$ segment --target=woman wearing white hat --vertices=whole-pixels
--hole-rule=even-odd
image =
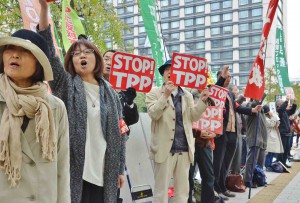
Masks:
[[[48,81],[53,79],[52,69],[48,60],[49,52],[45,39],[38,34],[28,30],[19,30],[10,37],[0,37],[0,44],[0,157],[0,199],[1,203],[20,203],[34,201],[41,203],[66,203],[70,202],[69,159],[69,139],[67,113],[64,105],[62,101],[48,92],[47,86],[43,81]]]

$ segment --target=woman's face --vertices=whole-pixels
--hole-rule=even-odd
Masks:
[[[95,68],[96,64],[96,58],[94,52],[94,50],[86,47],[85,45],[81,45],[77,47],[76,47],[72,54],[72,61],[74,65],[75,71],[75,72],[83,78],[91,76],[94,77],[94,73],[93,72]]]
[[[12,79],[17,86],[23,87],[27,87],[32,86],[32,82],[30,78],[32,77],[36,70],[37,64],[38,62],[34,55],[28,50],[21,47],[16,46],[12,45],[7,45],[9,46],[6,46],[3,52],[3,57],[4,71],[7,76]]]

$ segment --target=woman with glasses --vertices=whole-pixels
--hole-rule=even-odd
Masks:
[[[67,52],[65,57],[64,64],[65,70],[56,54],[52,39],[50,28],[47,16],[48,12],[48,6],[45,0],[40,0],[41,7],[40,20],[38,28],[39,33],[46,38],[49,46],[51,55],[50,60],[53,69],[54,77],[54,81],[50,83],[53,93],[64,101],[68,114],[70,126],[70,149],[71,197],[72,203],[99,203],[103,202],[108,203],[115,203],[117,200],[117,189],[123,186],[124,179],[123,174],[124,170],[125,154],[125,135],[121,135],[120,130],[119,123],[122,116],[120,103],[117,95],[107,82],[102,78],[102,70],[104,66],[104,61],[97,47],[89,41],[84,38],[82,38],[73,43]]]

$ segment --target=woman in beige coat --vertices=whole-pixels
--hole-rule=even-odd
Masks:
[[[1,37],[0,40],[0,203],[25,203],[29,202],[48,203],[70,203],[69,162],[69,154],[68,121],[65,107],[62,101],[48,92],[48,86],[42,81],[48,81],[53,79],[52,69],[48,60],[49,52],[47,44],[43,37],[36,33],[28,30],[19,30],[10,37]]]

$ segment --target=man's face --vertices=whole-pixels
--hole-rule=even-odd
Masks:
[[[103,71],[103,75],[105,78],[109,78],[111,69],[112,62],[112,58],[114,54],[113,52],[108,52],[104,55],[104,59],[105,65]]]
[[[164,73],[163,72],[163,77],[165,82],[168,82],[170,78],[170,70],[171,66],[170,65],[166,67]]]

